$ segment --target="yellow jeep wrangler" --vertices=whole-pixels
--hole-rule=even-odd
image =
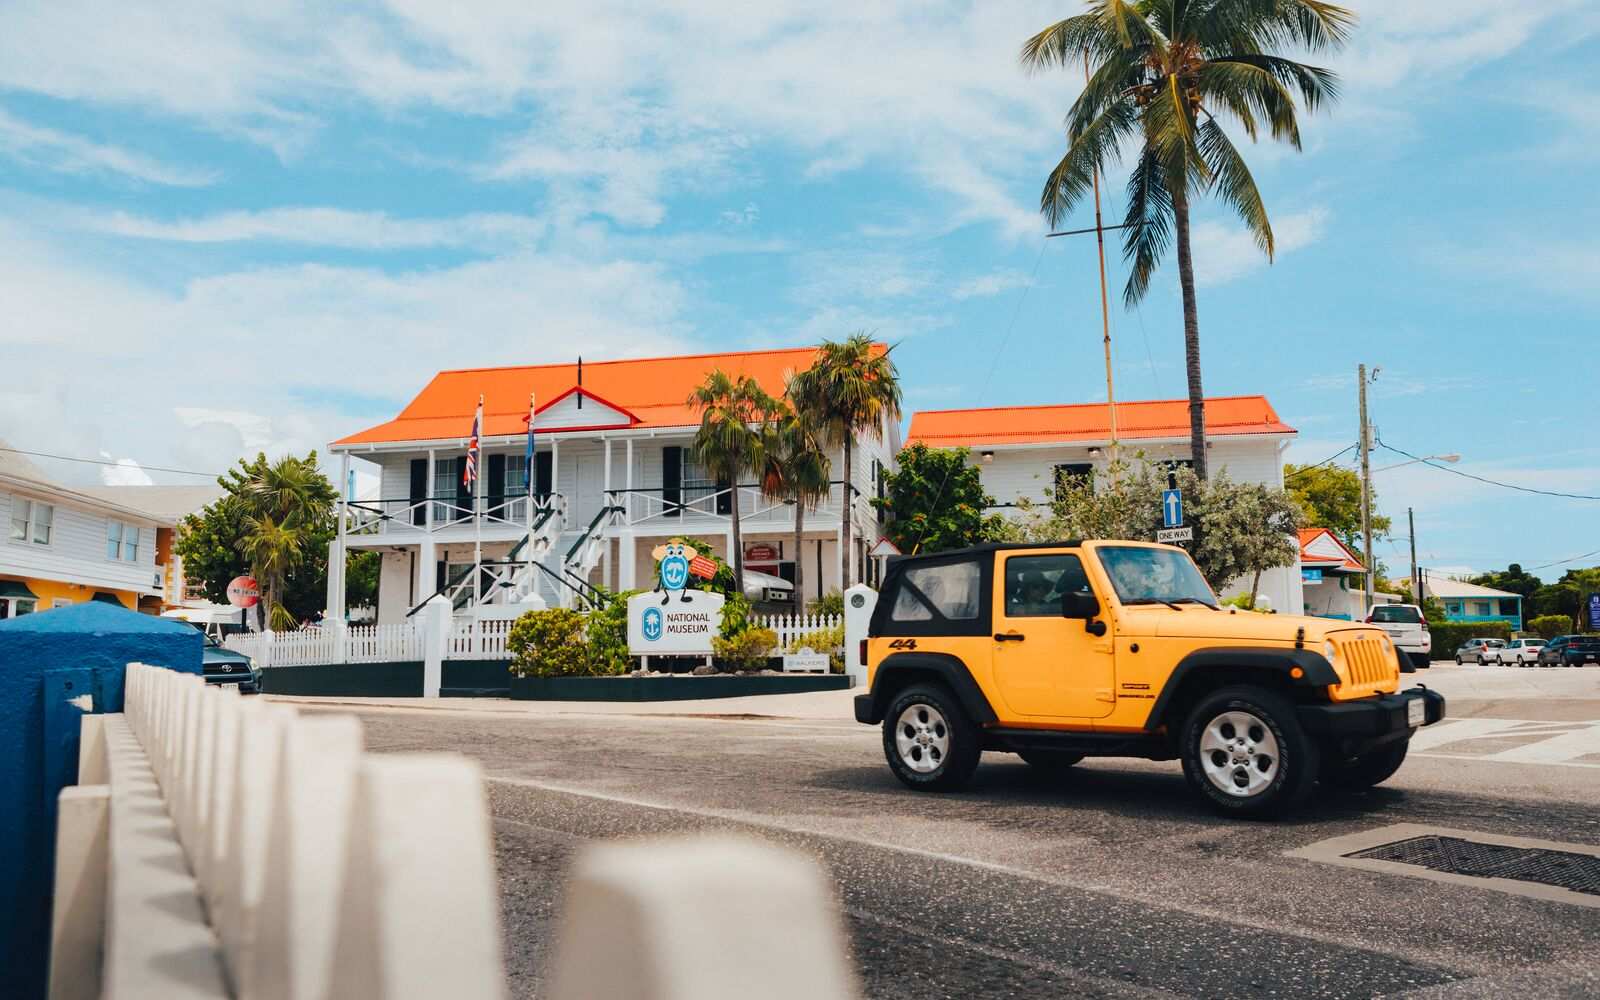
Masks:
[[[1014,753],[1045,770],[1071,766],[1088,755],[1180,759],[1189,784],[1223,812],[1236,815],[1276,813],[1304,801],[1317,783],[1365,788],[1388,779],[1403,762],[1412,733],[1444,717],[1444,698],[1422,687],[1399,691],[1400,660],[1390,638],[1377,627],[1337,620],[1239,612],[1222,606],[1184,549],[1116,540],[1023,545],[991,545],[891,561],[864,642],[870,690],[854,699],[857,722],[882,725],[884,751],[895,776],[915,790],[953,790],[969,780],[984,750]]]

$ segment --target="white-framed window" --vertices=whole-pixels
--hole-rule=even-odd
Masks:
[[[442,524],[469,516],[470,510],[456,504],[457,486],[462,470],[462,459],[456,458],[435,459],[433,489],[435,523]]]
[[[716,479],[705,466],[693,456],[691,449],[685,448],[682,454],[680,487],[682,503],[688,505],[717,493],[718,485]]]
[[[13,497],[10,532],[9,536],[12,541],[29,542],[45,545],[50,545],[53,525],[54,505],[20,497]]]
[[[140,530],[137,526],[125,523],[111,518],[107,523],[107,558],[112,561],[137,562]]]
[[[37,602],[33,599],[27,598],[0,598],[0,621],[33,613],[36,609]]]
[[[505,462],[504,500],[505,508],[501,516],[508,520],[520,523],[527,515],[528,469],[527,454],[507,454]]]

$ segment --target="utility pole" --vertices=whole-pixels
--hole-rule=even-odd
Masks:
[[[1413,600],[1421,607],[1423,600],[1419,574],[1416,557],[1416,543],[1414,519],[1414,514],[1412,508],[1408,507],[1408,532],[1410,544],[1410,551],[1412,594]]]
[[[1118,430],[1113,383],[1112,347],[1109,331],[1109,316],[1103,227],[1098,172],[1097,167],[1093,172],[1095,219],[1095,233],[1097,238],[1102,315],[1104,364],[1105,363],[1109,420],[1112,482],[1115,487],[1119,466],[1119,451]],[[1084,54],[1084,66],[1086,87],[1090,81],[1089,56],[1086,48]]]
[[[1371,523],[1370,434],[1367,401],[1367,372],[1365,364],[1359,364],[1358,369],[1359,428],[1359,445],[1361,476],[1361,521],[1364,544],[1364,562],[1366,568],[1364,590],[1365,601],[1364,616],[1371,613],[1374,601],[1375,583],[1375,571]]]

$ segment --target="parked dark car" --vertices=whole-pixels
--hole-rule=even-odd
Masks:
[[[204,636],[203,663],[203,676],[206,684],[237,685],[241,694],[259,694],[261,675],[249,657],[224,647],[210,633]]]
[[[1565,635],[1553,638],[1540,650],[1536,662],[1538,666],[1579,666],[1600,664],[1600,635]]]

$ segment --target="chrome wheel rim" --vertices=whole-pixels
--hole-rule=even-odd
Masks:
[[[1205,726],[1201,736],[1198,756],[1202,771],[1213,787],[1231,797],[1244,799],[1259,795],[1272,785],[1281,767],[1279,744],[1270,727],[1252,712],[1230,709],[1213,717]]]
[[[930,773],[942,765],[949,751],[950,729],[947,721],[939,710],[925,703],[915,703],[902,710],[894,729],[896,750],[903,764],[916,773]]]

